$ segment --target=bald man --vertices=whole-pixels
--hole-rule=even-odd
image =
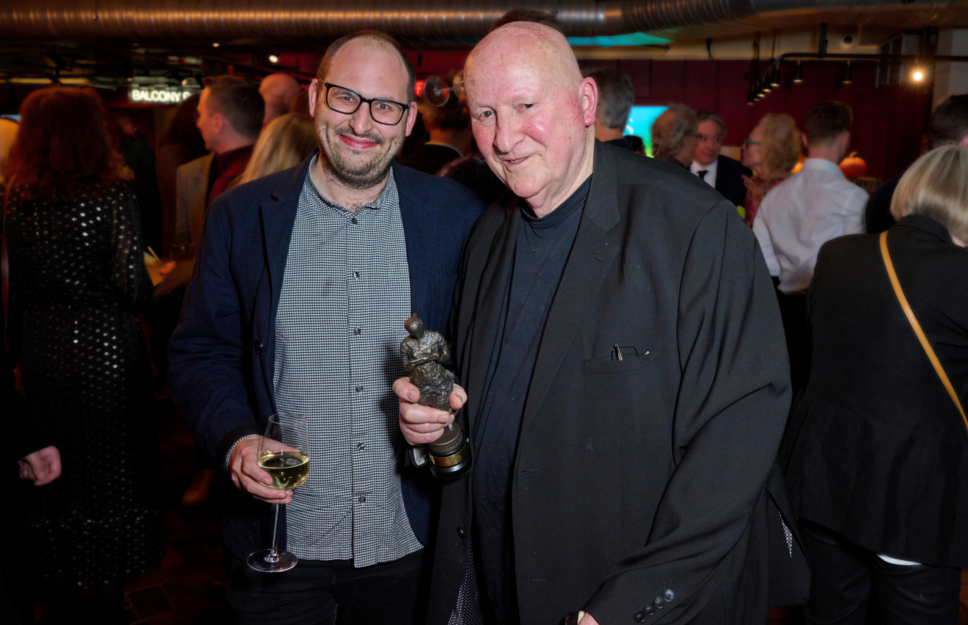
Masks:
[[[473,49],[464,69],[474,137],[489,166],[517,197],[490,207],[477,223],[463,249],[450,331],[460,381],[450,401],[474,446],[474,471],[443,488],[428,616],[430,624],[485,623],[512,624],[765,623],[768,603],[784,601],[767,558],[770,539],[780,557],[805,569],[779,473],[772,472],[791,397],[782,326],[770,277],[755,240],[730,203],[687,170],[595,141],[594,130],[598,94],[593,78],[583,78],[565,38],[552,27],[519,21],[495,29]],[[405,378],[396,382],[402,432],[411,445],[434,441],[451,416],[416,404],[419,393]],[[801,602],[803,589],[795,587],[791,602]]]
[[[265,116],[263,122],[263,128],[277,118],[289,113],[295,100],[302,90],[298,82],[291,75],[280,73],[267,75],[260,84],[259,91],[265,101]]]

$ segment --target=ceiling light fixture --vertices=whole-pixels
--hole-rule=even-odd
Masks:
[[[798,60],[793,81],[795,83],[803,83],[803,67],[800,61]]]

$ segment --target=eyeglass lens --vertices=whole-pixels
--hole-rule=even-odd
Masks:
[[[329,88],[327,96],[327,102],[330,108],[340,113],[349,114],[355,113],[363,102],[360,95],[350,90],[334,86]],[[387,125],[396,125],[401,119],[406,109],[402,104],[393,101],[376,99],[369,101],[370,114],[374,121]]]

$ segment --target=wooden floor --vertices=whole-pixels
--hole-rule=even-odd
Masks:
[[[190,483],[194,473],[191,438],[183,422],[177,421],[160,435],[164,466],[165,525],[168,553],[159,570],[129,579],[126,587],[125,610],[129,623],[157,625],[219,625],[231,623],[231,618],[224,600],[222,583],[224,578],[215,504],[210,501],[198,507],[187,508],[181,505],[181,495]],[[803,623],[802,607],[771,610],[769,625],[799,625]],[[968,604],[968,570],[962,574],[962,601]],[[968,614],[963,614],[960,624],[968,623]]]

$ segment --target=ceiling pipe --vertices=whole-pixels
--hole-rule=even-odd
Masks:
[[[407,41],[434,43],[447,40],[469,43],[485,35],[493,22],[509,10],[522,7],[525,2],[482,0],[335,0],[324,3],[316,0],[91,0],[0,0],[0,36],[9,39],[45,38],[152,41],[189,40],[224,42],[258,37],[275,41],[333,39],[356,30],[372,27]],[[554,12],[570,36],[601,36],[660,31],[775,14],[841,12],[844,22],[863,24],[888,11],[902,9],[907,16],[914,11],[934,14],[957,0],[546,0],[527,4],[528,8]]]

